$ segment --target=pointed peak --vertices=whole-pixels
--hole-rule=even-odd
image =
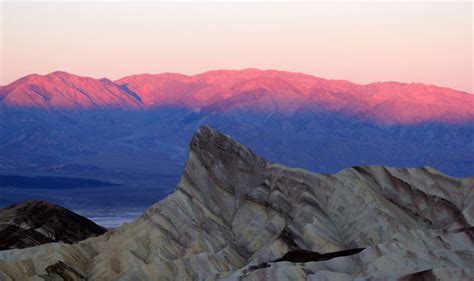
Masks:
[[[197,155],[201,160],[202,162],[206,162],[210,165],[220,162],[230,162],[234,159],[238,159],[244,163],[254,165],[258,162],[265,162],[265,161],[241,144],[233,139],[229,136],[224,134],[209,126],[206,125],[199,128],[192,138],[190,145],[190,151]]]

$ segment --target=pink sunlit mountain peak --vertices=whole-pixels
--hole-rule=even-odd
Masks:
[[[123,91],[119,86],[108,79],[97,79],[79,76],[61,71],[57,71],[44,75],[32,74],[18,80],[2,88],[0,95],[3,104],[13,107],[23,107],[59,109],[79,109],[108,107],[127,108],[134,108],[142,106],[137,99]]]

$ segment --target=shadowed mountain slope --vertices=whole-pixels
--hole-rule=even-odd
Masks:
[[[42,201],[36,201],[32,200],[19,203],[0,210],[0,250],[31,247],[47,243],[60,241],[66,243],[74,243],[90,237],[100,235],[106,232],[106,229],[79,215],[59,206]]]

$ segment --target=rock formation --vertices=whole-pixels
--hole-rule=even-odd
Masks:
[[[137,220],[120,228],[75,244],[52,243],[27,249],[0,251],[0,280],[7,280],[128,280],[394,280],[440,279],[445,280],[472,280],[474,276],[474,178],[457,179],[449,177],[429,167],[411,169],[368,166],[350,168],[335,174],[318,174],[267,162],[230,138],[208,127],[202,127],[192,138],[184,171],[174,193],[150,208]]]
[[[6,208],[0,210],[0,250],[22,248],[30,247],[52,242],[74,243],[90,237],[100,235],[106,232],[106,229],[83,217],[71,211],[59,206],[42,201],[37,201],[31,200],[12,205]]]

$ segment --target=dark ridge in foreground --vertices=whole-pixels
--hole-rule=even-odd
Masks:
[[[86,280],[86,276],[83,275],[76,271],[73,267],[69,266],[63,262],[59,261],[58,262],[50,266],[49,266],[45,269],[49,276],[50,275],[55,275],[59,276],[63,280],[67,281],[72,280],[70,281],[79,280]]]
[[[47,202],[41,201],[31,200],[12,205],[6,208],[0,210],[0,250],[23,248],[30,247],[52,242],[75,243],[90,237],[104,234],[107,230],[84,217],[62,207]]]
[[[348,256],[356,254],[364,250],[364,248],[357,248],[355,249],[351,249],[322,254],[315,252],[307,250],[302,249],[291,251],[287,253],[281,258],[275,260],[272,262],[280,262],[284,261],[295,262],[308,262],[323,261],[332,259],[338,257]]]
[[[294,250],[287,253],[282,257],[273,261],[259,264],[260,265],[251,266],[246,270],[242,271],[245,275],[252,271],[259,269],[267,268],[272,265],[269,263],[288,262],[297,263],[316,262],[329,260],[334,258],[341,257],[349,256],[357,254],[364,250],[366,248],[358,248],[354,249],[351,249],[333,252],[321,254],[313,251],[302,249]]]

